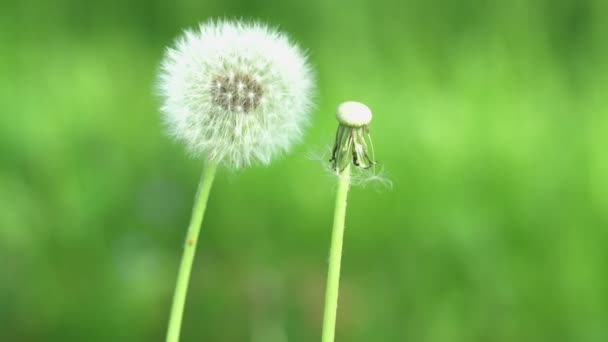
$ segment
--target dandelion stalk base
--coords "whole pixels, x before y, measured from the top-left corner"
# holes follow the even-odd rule
[[[180,330],[188,286],[191,271],[198,237],[205,211],[209,195],[216,172],[217,164],[210,161],[203,171],[195,199],[191,218],[186,237],[182,258],[180,263],[170,316],[166,342],[177,342],[179,339]]]
[[[341,260],[347,201],[350,179],[350,166],[346,166],[339,176],[339,180],[337,192],[333,225],[331,243],[330,247],[329,262],[325,302],[322,337],[322,342],[333,342],[334,340],[338,301]]]

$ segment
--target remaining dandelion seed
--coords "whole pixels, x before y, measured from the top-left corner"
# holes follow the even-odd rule
[[[191,154],[204,156],[209,160],[237,168],[245,167],[253,163],[268,164],[274,156],[289,149],[301,136],[303,128],[308,120],[311,105],[310,96],[313,86],[311,71],[303,52],[283,34],[260,24],[235,21],[220,21],[202,24],[196,31],[186,31],[167,52],[163,60],[159,80],[160,95],[163,101],[162,110],[163,118],[170,133],[175,139],[184,143]]]
[[[373,167],[376,163],[373,159],[373,145],[371,139],[369,125],[372,118],[371,110],[365,105],[359,102],[352,101],[348,101],[341,104],[338,108],[336,117],[340,123],[338,128],[330,162],[332,162],[332,169],[338,173],[343,171],[351,162],[357,167],[366,168]],[[371,154],[369,150],[367,140],[371,149]]]
[[[207,201],[218,164],[240,169],[253,163],[269,164],[274,156],[289,149],[294,141],[298,140],[308,119],[311,100],[312,80],[310,68],[302,51],[282,34],[260,24],[235,21],[221,21],[203,24],[195,31],[186,31],[173,48],[168,49],[162,63],[159,79],[159,89],[163,104],[161,110],[165,122],[172,136],[186,145],[191,154],[204,157],[207,161],[197,193],[178,275],[167,335],[167,342],[178,341],[190,272],[192,265],[197,240]]]

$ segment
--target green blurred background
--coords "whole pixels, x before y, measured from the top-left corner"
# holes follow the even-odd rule
[[[333,141],[336,124],[333,114],[338,103],[351,98],[367,103],[375,113],[372,130],[377,156],[393,183],[393,190],[355,187],[349,199],[337,341],[608,341],[608,114],[608,2],[601,0],[526,0],[298,1],[149,1],[9,1],[0,3],[0,341],[163,341],[182,243],[201,167],[163,134],[154,90],[155,75],[164,50],[183,29],[217,16],[256,18],[280,27],[309,51],[318,79],[317,108],[303,144],[268,168],[257,167],[241,172],[223,172],[214,185],[195,263],[183,327],[183,341],[290,342],[319,340],[335,183],[309,155],[324,151]]]

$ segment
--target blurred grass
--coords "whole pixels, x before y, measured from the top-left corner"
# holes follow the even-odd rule
[[[0,90],[0,341],[162,341],[182,242],[201,165],[163,135],[152,90],[156,70],[164,49],[182,29],[216,16],[257,18],[279,26],[308,49],[318,77],[317,111],[304,143],[271,167],[224,173],[214,186],[193,274],[183,333],[183,341],[313,341],[319,339],[334,184],[307,155],[321,151],[333,141],[335,105],[352,98],[369,104],[375,114],[372,130],[377,155],[395,185],[392,191],[356,188],[350,196],[337,338],[341,341],[605,341],[608,337],[608,251],[608,172],[607,23],[608,4],[602,0],[484,1],[255,1],[122,1],[124,2],[28,1],[0,4]]]

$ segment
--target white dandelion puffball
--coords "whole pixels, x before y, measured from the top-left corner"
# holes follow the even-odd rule
[[[161,112],[170,133],[176,140],[184,142],[189,152],[196,156],[201,155],[210,160],[238,168],[244,167],[254,163],[269,164],[273,156],[286,151],[301,137],[303,128],[307,123],[311,107],[312,75],[305,54],[283,34],[258,23],[247,23],[239,21],[204,22],[196,31],[186,31],[166,53],[161,68],[159,79],[160,94],[163,102]]]

